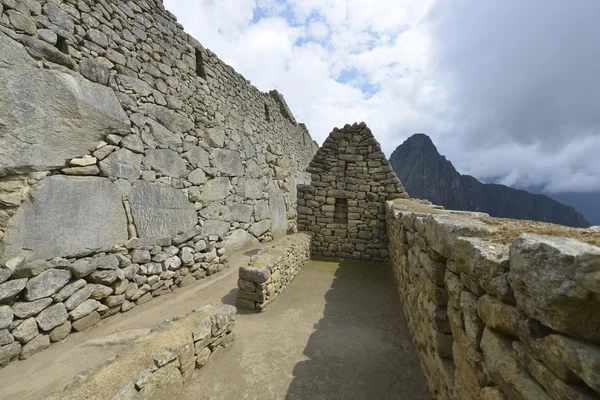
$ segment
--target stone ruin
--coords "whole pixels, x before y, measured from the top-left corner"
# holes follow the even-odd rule
[[[249,266],[240,269],[238,305],[260,312],[277,298],[311,256],[362,261],[388,262],[392,265],[403,308],[431,394],[438,399],[599,399],[600,393],[600,238],[598,230],[568,231],[578,239],[539,235],[547,229],[518,236],[529,228],[523,225],[508,243],[503,237],[509,229],[480,215],[448,211],[410,200],[370,131],[363,122],[334,130],[319,150],[304,125],[297,122],[280,92],[262,93],[187,33],[160,0],[0,0],[0,349],[0,368],[17,359],[23,360],[76,332],[84,330],[117,313],[133,312],[137,306],[227,268],[230,253],[303,230],[253,257]],[[91,372],[87,381],[70,386],[63,395],[73,399],[103,390],[106,398],[155,394],[178,390],[211,355],[233,341],[234,309],[211,305],[200,313],[165,323],[119,360]],[[141,352],[149,357],[109,388],[100,385],[114,373],[113,365],[135,365]]]
[[[307,172],[311,173],[311,185],[301,185],[298,190],[298,230],[314,232],[311,250],[313,256],[334,257],[367,261],[388,261],[388,242],[386,228],[385,203],[388,199],[409,198],[403,187],[369,128],[363,123],[351,125],[347,125],[342,129],[335,128],[317,152],[307,168]]]

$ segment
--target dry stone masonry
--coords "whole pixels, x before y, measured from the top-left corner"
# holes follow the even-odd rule
[[[366,261],[388,261],[385,209],[385,201],[408,196],[369,128],[363,122],[359,124],[347,125],[342,129],[335,128],[311,161],[307,170],[312,176],[312,185],[301,185],[298,190],[298,230],[313,232],[312,256],[333,257]]]
[[[239,274],[237,298],[237,307],[248,310],[263,311],[285,289],[310,258],[311,235],[306,233],[299,233],[290,236],[280,243],[272,247],[263,249],[251,258],[249,265],[239,269]]]
[[[47,400],[66,400],[95,399],[99,400],[154,399],[173,399],[181,392],[185,384],[193,377],[195,370],[204,367],[210,359],[234,341],[235,306],[206,304],[188,315],[164,321],[114,359],[109,360],[78,375],[63,391],[45,396]]]
[[[227,254],[296,231],[296,184],[306,182],[304,171],[318,147],[303,124],[298,124],[280,92],[262,93],[188,34],[159,0],[0,0],[0,235],[0,367],[17,358],[25,359],[76,331],[80,331],[117,312],[127,312],[146,301],[227,267]]]
[[[507,246],[492,238],[495,228],[466,213],[444,212],[406,200],[387,203],[388,229],[391,259],[404,310],[431,393],[437,399],[485,400],[510,399],[600,399],[600,248],[574,239],[524,233]]]

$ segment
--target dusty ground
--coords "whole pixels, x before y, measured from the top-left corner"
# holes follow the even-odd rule
[[[179,398],[188,400],[205,399],[312,399],[405,399],[409,400],[430,399],[412,342],[402,314],[391,270],[387,267],[376,264],[312,261],[298,275],[292,283],[263,314],[238,314],[235,327],[236,339],[233,345],[218,356],[196,375]],[[233,293],[223,300],[230,303],[235,300]]]
[[[502,218],[482,217],[466,217],[477,219],[495,229],[496,233],[490,237],[486,237],[486,240],[504,244],[509,244],[522,233],[529,233],[542,235],[559,236],[573,238],[593,245],[600,246],[600,231],[590,229],[574,228],[555,224],[526,220],[519,220]],[[393,201],[395,204],[407,206],[409,210],[416,212],[432,214],[448,214],[448,210],[434,209],[429,206],[413,200],[398,199]]]
[[[181,288],[141,305],[126,313],[118,314],[101,321],[95,326],[83,332],[69,335],[64,341],[56,344],[24,361],[17,361],[0,370],[0,399],[38,400],[50,392],[60,390],[78,374],[115,355],[127,344],[167,318],[179,315],[184,315],[206,302],[221,303],[223,297],[237,287],[237,272],[239,267],[248,260],[252,250],[247,250],[245,254],[239,254],[230,258],[230,268],[187,287]]]

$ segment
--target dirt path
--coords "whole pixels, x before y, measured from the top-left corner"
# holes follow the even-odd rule
[[[413,344],[403,318],[392,274],[389,268],[381,265],[311,261],[299,274],[282,295],[262,314],[238,314],[235,327],[236,339],[233,345],[199,371],[179,398],[183,400],[214,399],[312,399],[408,399],[413,400],[430,399]]]
[[[246,262],[254,252],[250,249],[243,254],[237,254],[230,257],[230,267],[226,270],[186,287],[179,289],[136,307],[129,312],[118,314],[101,321],[95,326],[85,331],[69,335],[65,340],[56,344],[24,361],[17,361],[0,370],[0,399],[38,400],[51,392],[59,390],[69,383],[76,375],[115,355],[129,343],[165,319],[179,315],[185,315],[205,302],[230,302],[235,299],[235,292],[237,288],[237,273],[239,266]],[[272,245],[278,242],[271,242],[264,245]]]

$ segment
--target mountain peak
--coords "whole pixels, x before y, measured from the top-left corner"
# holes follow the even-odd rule
[[[448,160],[439,153],[430,137],[418,132],[410,137],[391,154],[390,164],[411,197],[426,199],[449,209],[486,212],[495,217],[536,220],[577,227],[586,227],[590,225],[581,214],[571,207],[562,204],[544,195],[534,195],[525,191],[495,184],[485,184],[470,176],[461,175]]]

